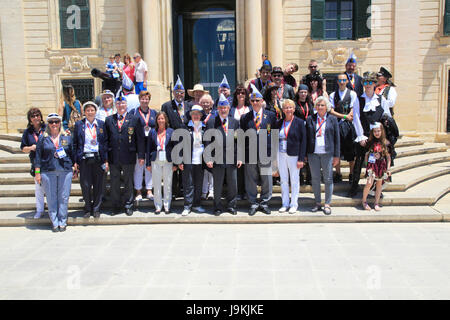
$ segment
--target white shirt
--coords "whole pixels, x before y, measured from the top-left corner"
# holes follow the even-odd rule
[[[202,136],[201,131],[203,126],[204,126],[202,122],[200,121],[199,125],[195,125],[191,119],[189,125],[194,127],[193,135],[192,164],[197,165],[202,164],[202,155],[204,150],[204,146],[202,142]]]
[[[126,95],[127,105],[127,112],[131,112],[130,111],[135,109],[139,107],[140,105],[139,96],[136,94],[128,94],[130,95]]]
[[[103,121],[105,121],[106,117],[112,115],[116,113],[116,110],[113,108],[105,110],[103,107],[100,107],[96,114],[95,119]]]
[[[136,64],[135,73],[135,81],[138,82],[142,82],[146,81],[145,76],[145,72],[147,71],[148,73],[148,69],[147,65],[144,60],[140,59],[142,60],[140,62]]]
[[[234,115],[233,115],[236,120],[239,121],[242,116],[250,111],[249,107],[245,107],[245,106],[240,109],[236,108]]]
[[[393,108],[395,105],[398,94],[397,93],[395,87],[390,86],[389,92],[386,100],[387,100],[388,109],[389,108]],[[381,91],[380,95],[384,95],[383,94],[387,87]]]
[[[315,141],[315,146],[314,153],[317,154],[324,154],[326,153],[325,146],[325,131],[327,119],[327,114],[325,114],[323,119],[325,120],[320,128],[319,124],[319,120],[322,121],[322,120],[318,114],[317,117],[317,121],[315,131],[316,131],[315,136],[316,136]],[[319,139],[323,139],[323,143],[324,142],[322,146],[319,145]],[[322,134],[322,136],[319,136],[319,126]]]
[[[98,124],[95,118],[92,124],[86,119],[85,128],[85,142],[83,152],[86,153],[91,153],[98,152],[99,148],[97,140],[97,129]],[[95,145],[91,143],[93,142],[91,141],[95,141]],[[95,139],[93,137],[94,135]]]
[[[350,91],[351,101],[350,105],[350,109],[359,109],[359,100],[355,91],[351,90]],[[335,92],[333,92],[330,94],[330,98],[329,100],[333,109],[335,109],[334,100],[335,96]],[[347,88],[343,91],[337,91],[339,92],[340,102],[344,98],[346,94],[349,89]],[[345,119],[340,119],[343,120]]]

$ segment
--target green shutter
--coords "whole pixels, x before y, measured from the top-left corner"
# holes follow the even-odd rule
[[[355,39],[369,37],[371,36],[371,32],[369,27],[370,25],[371,14],[368,11],[368,9],[371,4],[371,0],[354,0],[354,13],[355,17],[354,21],[355,21],[354,29]]]
[[[61,48],[87,48],[91,47],[91,37],[89,0],[59,0],[60,25],[61,43]],[[67,28],[67,20],[71,14],[67,14],[67,8],[72,5],[77,5],[80,9],[80,29],[71,29]]]
[[[324,24],[325,12],[325,0],[311,0],[311,38],[314,40],[320,40],[324,39],[324,32],[325,28]]]
[[[446,35],[450,35],[450,0],[446,0],[445,3],[444,23],[444,34]]]

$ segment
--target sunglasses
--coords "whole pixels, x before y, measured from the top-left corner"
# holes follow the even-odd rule
[[[239,91],[235,92],[239,95],[241,94],[245,95],[247,93],[244,91]]]
[[[315,65],[310,65],[309,68],[314,69],[315,69],[319,66]]]
[[[273,74],[272,77],[276,78],[284,76],[281,74]]]
[[[35,118],[40,117],[40,114],[34,114],[30,116],[31,119]]]
[[[252,100],[250,101],[255,103],[256,102],[260,102],[263,100],[259,99],[257,100]]]
[[[52,125],[53,124],[58,124],[61,122],[58,120],[50,120],[49,119],[48,124]]]
[[[133,59],[135,60],[140,56],[134,56]]]
[[[347,79],[338,79],[338,82],[343,83],[347,82]]]
[[[364,81],[364,83],[365,87],[366,85],[370,85],[374,84],[374,81]]]

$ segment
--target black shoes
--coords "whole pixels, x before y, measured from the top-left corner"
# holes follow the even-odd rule
[[[267,215],[270,215],[271,213],[271,211],[268,206],[261,206],[261,211]]]
[[[87,219],[90,218],[91,212],[89,211],[85,211],[83,217],[83,218]]]
[[[258,207],[251,207],[249,212],[249,216],[253,216],[255,215],[257,210],[258,210]]]
[[[220,216],[222,214],[222,210],[218,209],[214,210],[214,215],[216,216]]]
[[[61,232],[65,232],[66,230],[66,226],[61,227],[60,225],[59,230]]]
[[[132,216],[133,214],[133,209],[131,208],[126,208],[126,215],[128,216]]]
[[[265,206],[253,207],[251,207],[249,212],[249,216],[254,216],[258,210],[259,210],[266,214],[266,215],[270,215],[271,213],[271,211],[267,205],[263,205]]]
[[[100,212],[99,211],[95,211],[94,214],[93,213],[95,219],[98,219],[100,216]]]
[[[237,215],[237,210],[233,208],[228,208],[227,212],[228,212],[233,215]]]

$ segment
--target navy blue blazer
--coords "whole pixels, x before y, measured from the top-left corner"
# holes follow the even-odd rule
[[[150,115],[148,125],[150,126],[148,127],[155,128],[156,126],[156,119],[157,111],[154,110],[149,108]],[[140,107],[139,107],[130,111],[129,113],[134,115],[138,117],[140,119],[143,130],[144,130],[145,126],[146,126],[144,118],[141,115],[139,111]],[[143,131],[143,132],[145,136],[145,131]]]
[[[276,129],[276,115],[272,112],[264,109],[263,111],[262,118],[260,126],[260,129],[267,129],[267,156],[271,156],[271,133],[272,129]],[[240,128],[245,132],[248,130],[256,130],[256,125],[254,121],[254,115],[253,110],[242,116],[240,120]],[[247,138],[245,143],[246,157],[246,164],[249,160],[249,143]],[[257,152],[257,156],[259,159],[259,134],[258,133]]]
[[[306,153],[307,145],[307,141],[306,128],[305,121],[299,118],[294,116],[293,121],[291,125],[288,133],[287,144],[287,152],[288,156],[294,156],[298,157],[298,161],[304,162]],[[277,120],[277,129],[282,130],[284,120]]]
[[[178,112],[178,109],[174,99],[165,103],[161,106],[161,111],[165,112],[167,114],[169,121],[169,127],[173,129],[177,129],[182,128],[187,129],[187,125],[190,119],[190,110],[193,104],[189,101],[183,101],[184,105],[184,122],[181,118]]]
[[[80,164],[83,157],[85,142],[86,118],[76,122],[73,135],[73,140],[75,155],[74,159],[75,163]],[[96,127],[97,140],[99,147],[99,151],[100,159],[102,163],[108,161],[108,150],[106,134],[105,129],[105,124],[103,121],[96,119],[98,125]]]
[[[56,148],[51,139],[50,136],[45,133],[44,135],[41,135],[36,146],[35,168],[40,168],[41,172],[56,171],[57,161],[61,167],[63,167],[64,171],[72,171],[72,166],[74,162],[74,158],[73,141],[71,136],[65,136],[61,134],[59,142],[59,146],[64,148],[64,150],[67,156],[61,159],[55,158]]]
[[[22,136],[22,138],[20,148],[22,151],[25,147],[29,147],[33,145],[37,144],[37,140],[39,140],[39,137],[45,132],[46,126],[47,125],[43,124],[39,133],[35,133],[33,126],[27,128],[24,132]],[[34,165],[35,153],[35,151],[30,151],[29,156],[32,166]]]
[[[145,159],[145,141],[142,127],[139,118],[129,113],[127,113],[120,131],[118,125],[118,113],[107,117],[105,121],[105,129],[107,140],[108,152],[108,156],[107,156],[109,164],[118,164],[127,165],[136,163],[136,154],[139,159]]]
[[[325,150],[327,154],[331,154],[335,157],[340,157],[340,135],[338,122],[337,118],[329,113],[328,112],[326,116],[325,137]],[[306,124],[307,134],[307,153],[309,154],[314,153],[315,148],[316,134],[316,128],[318,115],[317,113],[307,118]]]
[[[153,128],[149,134],[149,138],[147,141],[147,151],[146,166],[151,166],[151,161],[156,161],[158,148],[159,144],[157,138],[157,130]],[[165,152],[166,150],[166,158],[168,162],[172,162],[171,156],[172,150],[175,144],[171,139],[173,131],[175,131],[171,128],[166,128],[166,137],[164,147]]]

